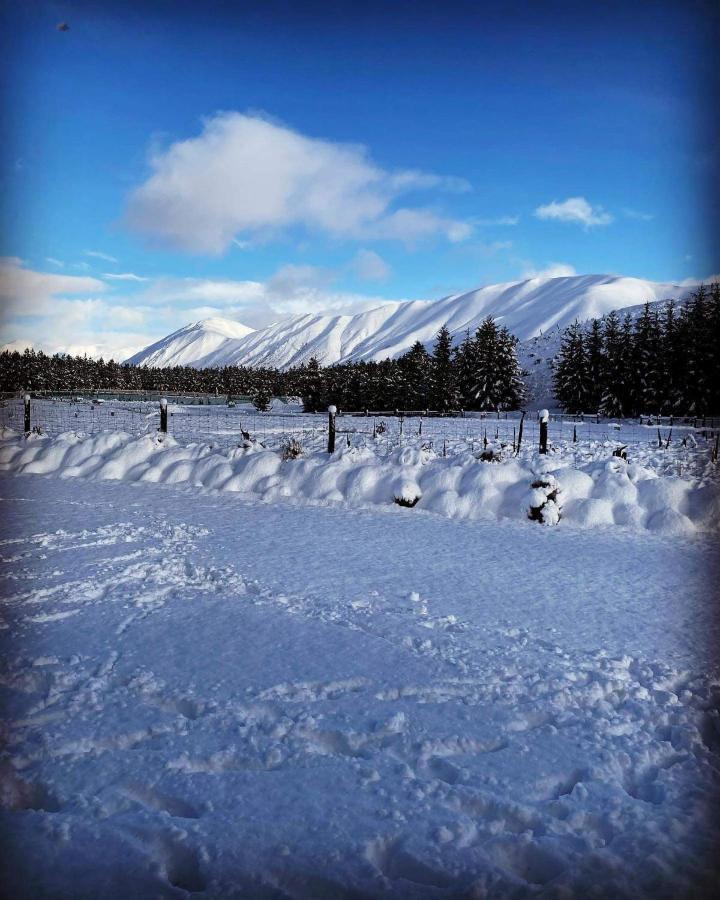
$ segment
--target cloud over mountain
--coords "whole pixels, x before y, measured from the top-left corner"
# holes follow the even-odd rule
[[[137,232],[183,250],[214,255],[222,254],[239,235],[265,237],[296,226],[337,238],[366,239],[382,238],[412,242],[431,237],[442,237],[456,242],[470,235],[472,226],[421,206],[394,206],[400,196],[429,190],[458,192],[469,188],[467,182],[414,170],[386,171],[373,162],[363,146],[311,138],[258,116],[226,111],[206,120],[200,136],[176,142],[152,155],[150,177],[131,194],[126,213],[126,223]]]

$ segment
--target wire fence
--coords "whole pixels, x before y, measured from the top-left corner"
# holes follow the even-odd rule
[[[445,416],[429,412],[413,413],[363,411],[339,413],[336,418],[336,446],[369,447],[381,452],[407,445],[425,447],[447,456],[466,449],[476,451],[490,445],[518,446],[522,429],[523,447],[539,445],[539,423],[535,414],[527,414],[521,422],[521,413],[470,413]],[[294,440],[307,452],[327,450],[329,431],[328,414],[293,412],[259,412],[250,406],[188,405],[168,403],[167,431],[179,444],[206,443],[225,448],[242,446],[250,440],[270,449],[281,449]],[[29,401],[30,429],[51,436],[69,432],[88,436],[108,431],[125,432],[132,435],[155,434],[161,430],[161,403],[153,401],[106,401],[34,398]],[[612,445],[662,445],[687,439],[688,434],[712,440],[720,427],[720,419],[666,418],[648,417],[619,420],[557,414],[550,417],[548,436],[550,445],[589,441]],[[25,401],[20,397],[0,399],[0,426],[25,432]]]

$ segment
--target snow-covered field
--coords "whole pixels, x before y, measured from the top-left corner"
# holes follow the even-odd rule
[[[540,460],[530,448],[516,460],[482,463],[466,448],[446,457],[408,445],[383,456],[361,447],[288,461],[263,448],[227,450],[122,434],[21,438],[6,432],[0,445],[3,579],[2,684],[6,750],[0,766],[5,893],[15,898],[242,897],[710,897],[717,882],[720,726],[720,623],[715,605],[719,555],[711,531],[718,515],[718,493],[706,446],[635,447],[630,463],[610,457],[611,447],[587,438]],[[556,480],[561,516],[557,527],[544,527],[527,519],[532,479]],[[420,488],[421,498],[412,510],[392,502]]]

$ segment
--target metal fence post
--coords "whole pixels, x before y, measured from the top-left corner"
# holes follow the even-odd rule
[[[29,394],[24,394],[24,430],[27,437],[31,431],[31,407],[30,403],[31,399]]]
[[[336,418],[337,408],[333,405],[328,406],[328,453],[331,454],[335,452],[336,426]]]
[[[160,401],[160,429],[161,433],[167,433],[168,427],[168,412],[167,399],[163,398]]]
[[[539,454],[547,454],[548,423],[549,419],[549,413],[547,409],[544,409],[539,412],[540,427],[539,450]]]

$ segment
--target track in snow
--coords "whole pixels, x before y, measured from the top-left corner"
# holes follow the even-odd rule
[[[7,525],[1,542],[5,628],[2,679],[9,751],[2,765],[2,824],[16,868],[9,881],[15,896],[404,897],[557,895],[562,889],[614,896],[673,896],[711,884],[710,848],[719,835],[707,812],[718,798],[718,678],[711,661],[717,633],[705,583],[714,558],[709,543],[642,538],[606,532],[571,533],[389,513],[270,505],[240,497],[220,498],[162,487],[76,483],[33,476],[0,480]]]

